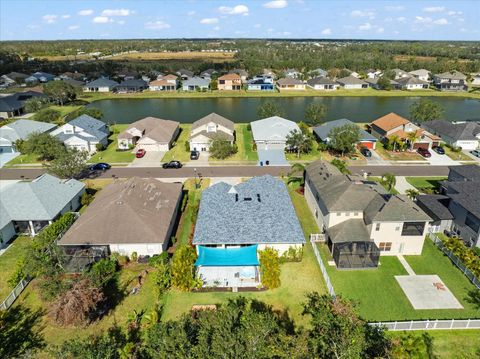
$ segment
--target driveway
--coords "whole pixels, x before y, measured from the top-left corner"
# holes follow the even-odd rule
[[[474,155],[469,152],[471,151],[463,150],[465,151],[461,151],[466,155],[469,156],[473,161],[480,162],[480,158],[475,156]]]
[[[209,152],[203,151],[198,152],[200,153],[199,158],[196,160],[192,160],[188,161],[185,165],[187,167],[200,167],[209,166]]]
[[[266,166],[268,161],[268,166],[284,166],[289,164],[285,157],[285,153],[283,148],[281,149],[259,149],[258,147],[257,151],[259,159],[258,165]]]
[[[20,153],[18,152],[0,152],[0,168],[1,168],[7,163],[11,160],[20,155]]]
[[[430,165],[443,166],[460,165],[461,163],[456,161],[452,159],[446,155],[441,155],[434,151],[430,149],[429,152],[431,153],[431,157],[426,159]]]
[[[370,150],[370,151],[372,155],[371,157],[365,157],[366,161],[367,161],[367,165],[388,165],[389,163],[389,162],[384,160],[375,150],[371,149]]]
[[[129,164],[129,167],[160,167],[161,165],[161,161],[166,152],[163,151],[147,151],[144,156],[145,157],[139,158],[135,158],[132,163]]]

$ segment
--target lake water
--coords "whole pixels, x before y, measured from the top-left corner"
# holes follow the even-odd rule
[[[286,114],[286,118],[296,121],[302,121],[305,109],[310,103],[325,104],[328,108],[326,121],[342,118],[347,118],[355,122],[370,122],[390,112],[394,112],[408,118],[410,105],[419,100],[419,97],[325,97],[249,98],[243,98],[190,98],[168,99],[113,99],[96,101],[89,105],[100,109],[104,114],[104,120],[108,123],[130,123],[142,118],[149,116],[178,121],[182,123],[191,123],[211,112],[215,112],[235,122],[250,122],[258,119],[257,110],[261,102],[272,101],[282,106]],[[480,118],[480,100],[451,97],[430,97],[431,100],[440,103],[445,110],[444,115],[445,119],[452,121]]]

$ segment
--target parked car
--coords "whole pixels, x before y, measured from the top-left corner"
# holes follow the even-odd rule
[[[361,154],[366,157],[371,157],[372,155],[371,151],[367,148],[366,147],[362,147],[360,150]]]
[[[430,158],[431,156],[431,154],[428,149],[422,148],[418,148],[417,152],[422,156],[425,158]]]
[[[145,156],[146,152],[146,150],[142,149],[138,149],[140,150],[137,150],[136,154],[136,158],[141,158]]]
[[[443,147],[438,146],[434,146],[433,148],[432,146],[432,150],[433,150],[437,153],[441,155],[444,155],[445,153],[445,151]]]
[[[112,166],[107,163],[97,163],[90,166],[89,169],[93,171],[105,171],[111,168],[111,167]]]
[[[480,150],[472,150],[470,153],[475,156],[479,158],[480,158]]]
[[[190,159],[193,160],[198,160],[200,155],[199,151],[194,151],[196,150],[192,151],[191,150]]]
[[[182,168],[182,165],[180,161],[171,161],[169,162],[165,163],[161,166],[165,169],[170,168],[175,168],[177,169]]]

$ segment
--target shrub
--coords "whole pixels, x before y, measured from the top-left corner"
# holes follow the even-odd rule
[[[101,143],[97,143],[95,146],[97,151],[104,151],[106,148],[106,146]]]
[[[162,253],[158,255],[154,255],[154,256],[150,258],[148,262],[150,266],[156,267],[157,265],[166,263],[169,261],[169,257],[167,252],[162,252]]]
[[[54,109],[50,108],[42,108],[44,109],[40,109],[38,112],[37,111],[33,117],[34,120],[42,122],[48,122],[50,123],[55,122],[59,120],[61,116],[60,112]]]
[[[118,262],[114,259],[108,258],[106,259],[102,259],[94,264],[88,272],[87,275],[93,285],[97,287],[105,287],[108,282],[113,278],[118,269]]]
[[[126,265],[129,261],[129,260],[128,256],[124,255],[121,255],[121,254],[117,252],[113,252],[110,257],[111,259],[116,260],[119,265],[122,266]]]
[[[283,253],[280,259],[282,263],[285,262],[299,262],[302,260],[303,256],[303,247],[296,248],[294,247],[289,247],[288,250]]]
[[[251,123],[248,123],[247,126],[247,131],[251,132]]]
[[[80,203],[81,201],[82,206],[86,206],[90,205],[94,198],[94,195],[86,192],[81,196]]]
[[[186,291],[193,289],[196,283],[194,276],[194,264],[197,257],[195,249],[192,246],[182,245],[178,246],[173,257],[171,269],[172,273],[172,285],[177,288],[181,290]]]
[[[138,253],[134,251],[131,255],[130,258],[132,262],[137,262],[138,258]]]
[[[259,251],[260,263],[260,267],[262,283],[264,286],[270,289],[278,288],[281,284],[280,279],[280,260],[278,255],[278,251],[272,248],[266,248],[265,250]]]
[[[16,263],[15,271],[13,272],[8,280],[9,287],[13,289],[20,281],[21,280],[26,277],[25,266],[25,258],[20,258]]]
[[[190,152],[190,145],[189,141],[185,141],[184,145],[185,147],[185,151]]]

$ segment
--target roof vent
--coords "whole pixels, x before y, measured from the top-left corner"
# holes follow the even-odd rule
[[[239,196],[237,192],[235,195],[235,202],[238,202],[239,198]]]
[[[250,197],[244,197],[244,201],[252,201],[252,198]]]
[[[257,194],[257,198],[258,202],[261,202],[261,198],[260,194]]]

